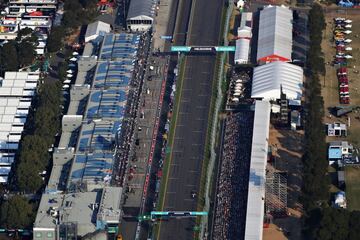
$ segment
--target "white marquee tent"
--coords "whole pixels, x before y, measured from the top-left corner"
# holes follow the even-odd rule
[[[286,61],[291,61],[292,45],[292,21],[293,17],[292,12],[288,7],[282,6],[273,6],[269,5],[263,9],[260,13],[259,32],[258,37],[258,41],[257,60],[266,61],[264,62],[272,61],[272,59]]]
[[[252,98],[258,98],[268,100],[272,100],[279,99],[281,95],[281,89],[286,95],[289,100],[291,105],[299,105],[301,101],[303,82],[303,69],[299,66],[284,62],[278,61],[256,67],[254,70],[252,88]]]

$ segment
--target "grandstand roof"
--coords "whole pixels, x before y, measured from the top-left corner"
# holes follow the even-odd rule
[[[155,5],[155,1],[153,0],[131,0],[128,12],[127,19],[132,19],[130,20],[139,19],[143,20],[146,19],[153,20],[154,10]]]
[[[133,74],[139,40],[139,35],[122,33],[120,34],[106,34],[102,40],[96,43],[101,45],[99,52],[99,62],[95,61],[90,51],[79,62],[79,68],[78,77],[70,92],[71,98],[70,105],[76,102],[73,107],[68,109],[68,114],[63,117],[61,143],[64,140],[60,147],[56,148],[53,154],[54,164],[49,182],[45,192],[42,197],[33,230],[35,238],[42,239],[36,236],[46,236],[51,235],[59,224],[54,220],[59,216],[63,223],[77,222],[77,233],[82,236],[98,229],[104,229],[108,223],[118,223],[121,212],[119,208],[123,188],[109,187],[113,168],[115,153],[115,147],[119,142],[125,108],[128,97],[129,85]],[[0,156],[0,160],[9,161],[8,156]],[[68,190],[72,194],[64,194],[63,190]]]
[[[110,179],[113,163],[113,148],[118,134],[121,130],[122,122],[124,116],[125,106],[128,99],[128,92],[138,46],[139,36],[135,34],[126,34],[109,34],[105,35],[99,55],[99,59],[107,61],[98,63],[93,80],[89,97],[84,115],[85,123],[82,124],[79,135],[75,158],[70,173],[70,179],[68,188],[71,188],[79,182],[85,182],[91,185],[87,188],[97,188],[99,183],[108,183]]]
[[[269,5],[263,9],[260,13],[260,18],[258,40],[257,56],[257,60],[265,61],[267,62],[276,60],[287,61],[291,61],[292,45],[292,18],[293,20],[292,12],[290,9],[284,6],[273,6]]]
[[[256,101],[255,105],[255,109],[252,144],[249,179],[248,195],[246,216],[245,239],[248,240],[261,240],[263,231],[264,206],[265,194],[265,179],[267,159],[268,147],[270,116],[270,111],[271,107],[269,102],[263,101]]]
[[[293,100],[299,102],[301,101],[303,81],[303,69],[300,67],[289,63],[277,61],[271,63],[256,67],[254,70],[252,88],[252,98],[261,98],[269,100],[272,99],[280,99],[281,93],[281,89],[286,95],[288,99]]]

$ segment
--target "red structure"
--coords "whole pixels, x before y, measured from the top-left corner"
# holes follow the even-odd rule
[[[265,62],[269,63],[267,62],[280,61],[287,62],[291,61],[290,59],[280,56],[279,56],[275,54],[268,56],[267,56],[259,59],[258,61]]]

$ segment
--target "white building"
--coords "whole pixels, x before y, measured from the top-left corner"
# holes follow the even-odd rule
[[[264,208],[265,198],[265,191],[266,169],[268,153],[268,144],[270,121],[270,111],[271,107],[269,102],[263,101],[256,101],[255,106],[255,111],[253,129],[252,148],[251,152],[250,167],[248,191],[248,195],[246,215],[245,235],[244,239],[249,240],[261,240],[263,233]]]
[[[5,8],[5,11],[10,14],[20,15],[26,12],[26,13],[30,13],[38,11],[43,11],[48,12],[50,11],[55,12],[57,7],[57,0],[10,0],[7,8]]]
[[[107,33],[110,33],[111,31],[111,25],[101,21],[97,21],[88,25],[87,28],[85,36],[85,41],[86,43],[93,40],[97,39],[99,36],[103,36]]]
[[[39,78],[39,73],[31,72],[6,72],[4,79],[1,80],[0,95],[0,169],[0,183],[7,183],[7,176],[15,157],[15,153],[18,148],[27,118],[31,104],[32,98],[35,94],[36,89]]]
[[[346,124],[340,123],[335,123],[337,122],[331,124],[327,124],[327,135],[330,136],[347,136],[347,128]]]
[[[44,54],[46,43],[47,37],[49,33],[52,26],[52,15],[55,14],[57,6],[57,0],[10,0],[8,6],[4,9],[6,13],[0,20],[0,40],[14,40],[17,36],[17,32],[22,29],[29,28],[35,32],[39,39],[39,44],[35,50],[38,55]]]
[[[128,12],[127,19],[127,27],[133,31],[146,31],[151,28],[154,20],[155,9],[156,5],[156,1],[154,0],[131,0]]]
[[[241,39],[237,39],[236,42],[236,48],[234,56],[234,60],[235,64],[247,64],[249,61],[250,43],[250,39],[243,38]]]
[[[247,64],[249,61],[250,46],[251,42],[252,34],[252,13],[250,12],[244,12],[243,14],[242,12],[240,26],[237,30],[236,51],[235,49],[234,60],[235,64]]]
[[[291,61],[292,45],[292,31],[293,27],[292,24],[293,16],[292,11],[288,7],[282,6],[273,6],[269,5],[264,8],[260,13],[259,28],[258,40],[257,57],[257,61],[262,62],[282,61],[287,62]]]
[[[285,94],[288,100],[290,105],[300,105],[301,103],[303,82],[303,69],[299,66],[284,62],[279,61],[276,61],[260,66],[254,68],[251,98],[270,100],[275,100],[280,99],[281,91]]]

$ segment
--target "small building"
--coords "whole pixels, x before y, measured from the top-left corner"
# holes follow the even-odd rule
[[[339,160],[341,160],[344,158],[351,158],[352,154],[353,146],[351,145],[346,141],[333,141],[335,142],[330,142],[328,150],[328,155],[329,163],[330,165],[334,163]]]
[[[299,111],[295,110],[294,110],[292,111],[291,112],[291,123],[290,121],[291,130],[296,130],[300,128],[301,126],[301,115]]]
[[[130,3],[126,21],[127,23],[128,28],[133,31],[146,31],[150,29],[151,28],[154,21],[155,7],[155,1],[153,0],[131,0]]]
[[[252,35],[252,13],[250,12],[245,12],[241,14],[241,19],[240,26],[237,30],[236,51],[235,49],[234,59],[234,63],[237,64],[247,64],[249,61],[250,46]]]
[[[344,188],[345,182],[345,172],[343,171],[337,171],[338,183],[338,187],[340,188]]]
[[[88,25],[87,28],[85,36],[85,42],[88,42],[96,39],[100,36],[104,36],[106,33],[110,33],[111,29],[111,25],[101,21],[97,21]]]
[[[338,123],[334,123],[330,124],[327,124],[327,135],[329,136],[333,136],[346,137],[347,135],[347,128],[346,124]]]
[[[347,208],[347,204],[346,200],[345,193],[344,191],[342,191],[338,192],[335,196],[334,205],[336,208]]]

